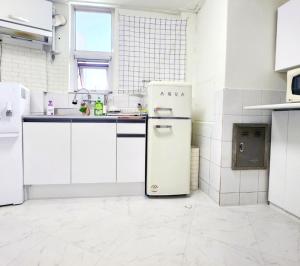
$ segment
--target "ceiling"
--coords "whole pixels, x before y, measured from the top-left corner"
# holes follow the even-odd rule
[[[119,6],[125,8],[143,9],[150,10],[162,10],[174,12],[183,11],[194,11],[199,8],[200,4],[205,0],[79,0],[54,0],[54,2],[65,2],[63,3],[72,2],[83,2],[96,3],[108,5]]]

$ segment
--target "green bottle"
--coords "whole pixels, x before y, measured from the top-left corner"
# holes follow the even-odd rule
[[[94,114],[95,116],[99,116],[103,115],[103,104],[100,99],[99,97],[95,103],[94,110]]]

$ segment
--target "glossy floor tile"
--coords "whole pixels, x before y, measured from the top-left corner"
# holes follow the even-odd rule
[[[143,197],[122,197],[83,199],[37,200],[27,201],[22,206],[0,207],[0,266],[45,266],[93,266],[156,266],[207,266],[246,266],[250,265],[283,266],[300,266],[300,221],[266,205],[227,207],[219,207],[204,194],[196,191],[190,198],[179,198],[150,199]]]

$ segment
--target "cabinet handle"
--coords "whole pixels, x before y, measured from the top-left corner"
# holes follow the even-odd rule
[[[30,21],[30,20],[19,16],[9,15],[8,17],[13,20],[20,22],[22,22],[29,23]]]
[[[155,125],[154,127],[157,129],[166,128],[166,129],[170,129],[173,127],[170,125]]]
[[[164,111],[168,111],[171,112],[174,110],[172,108],[168,108],[156,107],[155,109],[154,107],[154,112]]]

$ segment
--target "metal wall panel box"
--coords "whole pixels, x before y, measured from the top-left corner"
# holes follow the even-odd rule
[[[268,124],[256,124],[238,123],[233,125],[232,153],[232,170],[246,170],[263,169],[267,169],[269,162],[270,140],[270,128]]]

